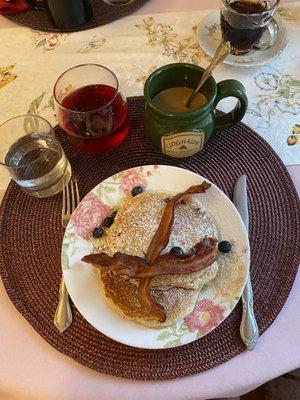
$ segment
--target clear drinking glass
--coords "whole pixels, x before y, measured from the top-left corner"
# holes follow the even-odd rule
[[[85,152],[100,153],[113,149],[121,143],[127,136],[129,127],[128,108],[127,100],[121,93],[118,80],[116,76],[112,71],[105,67],[97,64],[82,64],[69,69],[60,76],[54,86],[54,96],[57,106],[57,115],[59,126],[66,134],[71,144],[75,147]]]
[[[48,197],[56,194],[62,190],[64,184],[67,184],[71,176],[71,167],[59,142],[56,138],[52,127],[48,121],[41,117],[27,114],[14,117],[0,125],[0,166],[6,167],[14,180],[20,187],[26,193],[39,198]]]

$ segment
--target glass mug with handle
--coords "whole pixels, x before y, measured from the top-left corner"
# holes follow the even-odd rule
[[[256,50],[266,50],[274,45],[277,37],[278,30],[278,26],[273,17],[279,4],[279,0],[221,0],[220,13],[220,20],[222,36],[225,41],[229,41],[231,46],[230,53],[234,55],[244,55]]]
[[[92,18],[93,14],[92,8],[89,0],[25,0],[28,5],[36,10],[43,10],[48,8],[55,25],[61,29],[71,29],[85,24]]]
[[[225,129],[241,121],[246,111],[248,102],[244,86],[238,81],[231,79],[222,81],[217,84],[212,75],[201,88],[199,99],[195,98],[195,106],[191,102],[191,108],[187,109],[185,105],[189,97],[200,80],[205,69],[193,64],[183,63],[174,63],[162,67],[153,72],[145,82],[144,91],[145,102],[144,121],[144,131],[154,146],[168,156],[179,158],[189,157],[200,151],[213,133],[214,129]],[[234,97],[238,100],[236,107],[229,113],[217,116],[215,112],[218,102],[227,97]],[[167,91],[175,89],[172,94],[168,100]],[[165,99],[157,100],[165,93]],[[177,96],[178,104],[174,103]]]

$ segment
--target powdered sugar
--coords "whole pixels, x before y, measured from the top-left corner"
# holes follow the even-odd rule
[[[145,193],[139,196],[124,199],[120,204],[119,211],[116,217],[113,225],[108,231],[106,237],[99,239],[98,251],[104,251],[111,255],[118,251],[137,256],[144,257],[147,251],[153,236],[158,228],[166,204],[164,200],[168,196],[164,193]],[[201,203],[200,196],[194,195],[188,195],[185,200],[184,204],[178,204],[175,209],[174,221],[168,244],[163,253],[169,252],[172,247],[177,246],[181,247],[184,252],[189,252],[191,248],[205,237],[217,237],[217,230],[213,220]]]

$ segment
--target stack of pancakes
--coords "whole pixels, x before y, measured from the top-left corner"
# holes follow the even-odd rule
[[[151,278],[150,287],[150,296],[165,309],[166,321],[162,323],[152,314],[151,309],[140,303],[138,293],[140,280],[136,278],[130,278],[125,275],[115,276],[111,269],[105,268],[99,269],[107,298],[113,308],[121,312],[124,316],[149,327],[158,328],[170,325],[184,317],[192,311],[202,287],[214,278],[218,271],[218,264],[215,262],[204,269],[192,273],[172,275],[161,275]],[[158,229],[164,209],[170,196],[164,193],[143,193],[137,196],[124,199],[121,203],[113,224],[108,230],[106,235],[99,239],[97,251],[105,253],[111,256],[118,252],[145,258],[149,246],[153,236]],[[194,194],[185,196],[185,200],[175,207],[175,216],[168,244],[161,254],[168,253],[174,247],[180,247],[184,253],[189,253],[196,244],[206,237],[217,238],[217,229],[210,215],[204,208],[200,200],[204,194]]]

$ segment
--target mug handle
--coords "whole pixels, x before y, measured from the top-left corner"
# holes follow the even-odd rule
[[[45,8],[45,6],[44,6],[42,1],[32,0],[25,0],[25,3],[34,10],[39,11],[43,11]]]
[[[217,94],[215,102],[215,108],[221,99],[228,97],[235,97],[238,101],[236,106],[231,112],[221,115],[215,117],[215,129],[224,129],[229,127],[241,121],[245,114],[248,106],[248,101],[243,84],[238,81],[230,79],[219,82],[217,85]]]
[[[278,25],[274,18],[271,18],[266,24],[266,28],[267,28],[263,33],[262,37],[259,42],[259,43],[253,46],[254,51],[255,50],[266,50],[272,47],[275,43],[277,38],[278,32]],[[262,39],[266,38],[265,39],[265,40]]]

